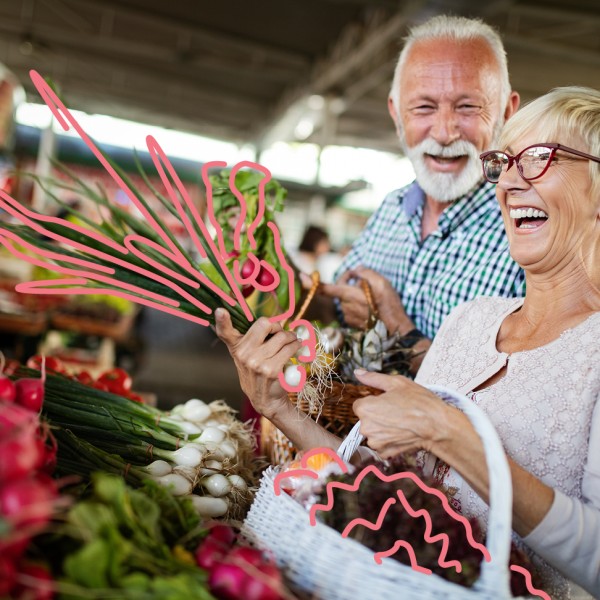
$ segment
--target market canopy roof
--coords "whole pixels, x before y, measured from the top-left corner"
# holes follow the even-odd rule
[[[57,83],[71,108],[121,117],[264,147],[274,139],[292,140],[298,135],[321,144],[357,145],[395,151],[398,143],[385,106],[395,60],[408,27],[432,15],[446,12],[481,17],[501,31],[507,46],[512,83],[526,101],[558,85],[578,84],[599,87],[600,58],[600,10],[597,0],[547,0],[540,2],[517,0],[462,1],[426,0],[395,1],[389,0],[226,0],[206,2],[187,0],[15,0],[0,3],[0,60],[18,76],[33,102],[39,100],[27,74],[32,67]]]

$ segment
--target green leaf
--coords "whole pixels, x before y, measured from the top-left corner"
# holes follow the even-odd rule
[[[83,546],[76,552],[68,556],[63,563],[63,568],[66,575],[74,582],[88,588],[106,588],[109,584],[107,575],[110,559],[110,555],[111,549],[104,539],[97,538],[92,540]]]

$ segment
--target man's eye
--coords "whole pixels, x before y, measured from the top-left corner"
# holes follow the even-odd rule
[[[470,104],[462,104],[458,106],[458,110],[462,112],[478,112],[480,109],[480,107],[476,105]]]
[[[412,112],[416,114],[427,114],[433,112],[435,109],[435,107],[431,105],[419,105],[412,108],[411,111]]]

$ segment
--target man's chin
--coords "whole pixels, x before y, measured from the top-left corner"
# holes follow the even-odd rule
[[[473,173],[468,176],[463,173],[456,175],[452,173],[443,173],[427,170],[423,172],[416,171],[416,178],[417,182],[429,198],[437,202],[444,203],[454,202],[466,195],[481,182],[481,175]]]

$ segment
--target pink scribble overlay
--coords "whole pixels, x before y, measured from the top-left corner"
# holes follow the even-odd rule
[[[333,449],[325,447],[318,447],[310,450],[304,453],[300,462],[303,469],[295,469],[278,473],[275,477],[274,482],[274,491],[276,496],[280,496],[282,489],[281,482],[285,479],[305,476],[317,479],[318,475],[315,471],[307,467],[308,459],[313,456],[319,454],[325,454],[331,458],[339,467],[343,473],[348,473],[348,466],[337,454]],[[311,526],[317,523],[311,520]]]
[[[315,527],[317,523],[316,512],[332,510],[334,505],[333,490],[338,489],[357,492],[364,477],[372,474],[387,483],[403,479],[410,479],[426,493],[432,494],[438,498],[447,514],[464,526],[468,542],[474,548],[481,552],[485,561],[489,563],[492,559],[488,550],[485,546],[474,539],[471,525],[467,519],[452,509],[446,496],[440,491],[425,484],[419,476],[411,472],[403,472],[385,476],[375,465],[369,465],[359,472],[352,484],[331,481],[326,484],[326,502],[313,505],[309,511],[309,524]],[[449,535],[443,533],[432,535],[433,523],[430,515],[426,509],[414,510],[401,490],[397,490],[396,494],[404,509],[413,518],[421,517],[425,520],[426,528],[424,535],[425,541],[433,544],[441,541],[442,547],[437,563],[443,568],[454,567],[459,574],[462,570],[462,564],[456,560],[446,560],[450,541]],[[306,468],[308,457],[321,453],[326,454],[339,465],[344,473],[348,473],[348,466],[331,448],[321,447],[312,449],[304,454],[301,460],[302,469],[294,469],[278,473],[274,479],[274,492],[278,497],[281,493],[281,482],[288,478],[303,477],[318,478],[318,474],[313,470]],[[389,550],[375,552],[374,559],[377,564],[382,564],[382,559],[393,555],[402,547],[408,552],[411,569],[424,574],[432,574],[431,570],[418,564],[413,546],[407,540],[397,540]],[[377,532],[380,529],[389,510],[398,500],[391,496],[383,505],[374,523],[362,518],[356,518],[350,521],[341,534],[345,539],[355,527],[362,526]],[[533,587],[531,573],[523,567],[510,564],[510,569],[524,576],[527,589],[531,595],[550,600],[548,594]]]
[[[31,80],[64,131],[73,128],[160,239],[161,244],[138,234],[128,234],[121,244],[104,235],[63,219],[39,214],[26,208],[0,189],[0,206],[16,219],[40,235],[78,251],[137,273],[168,287],[203,313],[210,315],[213,311],[176,282],[197,290],[203,284],[230,306],[239,305],[248,321],[253,321],[253,315],[238,285],[250,284],[261,291],[272,291],[282,282],[274,267],[251,252],[247,255],[256,267],[249,278],[241,278],[238,261],[234,261],[233,273],[226,267],[227,256],[222,231],[215,218],[211,184],[208,175],[209,169],[227,166],[222,160],[205,163],[202,168],[202,178],[206,187],[209,219],[217,231],[216,244],[171,163],[155,138],[147,135],[146,142],[149,153],[166,191],[197,251],[203,259],[208,258],[197,232],[197,227],[216,259],[234,295],[221,289],[200,270],[190,263],[172,239],[118,174],[39,73],[31,69]],[[179,301],[119,280],[114,269],[83,258],[76,258],[33,246],[18,235],[0,227],[0,243],[16,257],[34,265],[63,274],[66,278],[19,283],[15,288],[18,292],[36,294],[103,294],[112,295],[168,313],[204,326],[210,325],[207,319],[181,311]],[[230,189],[240,203],[240,216],[234,232],[234,246],[239,252],[247,210],[246,201],[235,185],[235,176],[241,168],[251,168],[265,174],[260,183],[257,215],[245,232],[253,251],[257,246],[254,233],[264,215],[265,207],[265,187],[271,178],[269,170],[255,162],[243,161],[232,167],[229,180]],[[286,311],[268,319],[272,322],[287,321],[295,311],[294,276],[281,247],[281,236],[275,224],[269,221],[266,225],[272,231],[277,259],[288,276],[290,305]],[[67,238],[46,228],[45,223],[58,224],[119,254],[115,256]],[[160,264],[144,253],[143,246],[161,254],[186,271],[186,276]],[[256,279],[261,266],[273,275],[273,284],[260,286]],[[126,259],[130,254],[155,269],[160,268],[161,276]],[[312,347],[310,355],[314,359],[316,339],[312,325],[306,321],[306,326],[311,332]],[[298,369],[304,372],[302,385],[306,379],[306,369],[298,364]],[[16,248],[16,244],[36,255],[27,254]],[[58,260],[70,266],[54,264],[51,260]],[[282,381],[286,391],[293,391]]]

